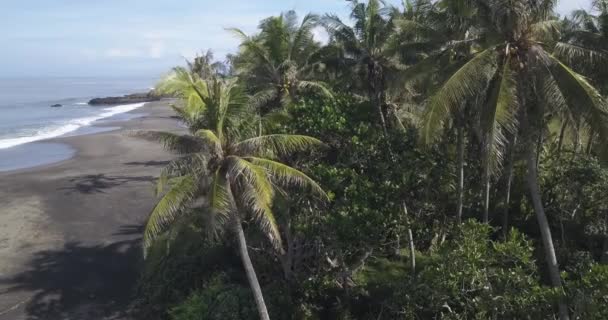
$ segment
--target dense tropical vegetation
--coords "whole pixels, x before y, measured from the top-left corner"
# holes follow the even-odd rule
[[[608,108],[608,1],[595,0],[592,12],[578,10],[563,18],[554,13],[555,0],[407,0],[398,8],[378,0],[350,1],[351,21],[342,21],[335,14],[307,15],[301,20],[291,11],[261,21],[258,34],[248,35],[238,29],[230,29],[241,41],[239,52],[218,63],[209,51],[173,71],[158,84],[157,91],[177,97],[173,108],[187,128],[187,132],[142,132],[179,154],[162,172],[157,186],[160,200],[150,216],[144,232],[145,268],[140,282],[138,312],[145,319],[604,319],[608,318]],[[315,29],[325,29],[330,39],[322,44],[313,37]]]

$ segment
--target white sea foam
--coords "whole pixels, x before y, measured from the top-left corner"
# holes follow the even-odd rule
[[[121,105],[102,109],[103,112],[96,116],[73,119],[64,124],[57,127],[48,128],[44,128],[29,136],[19,137],[0,140],[0,149],[5,149],[26,143],[48,139],[58,137],[74,131],[84,126],[92,125],[95,121],[110,117],[118,114],[128,112],[141,107],[146,103],[138,103],[136,104]]]
[[[75,103],[75,105],[88,105],[88,103],[86,102],[77,102],[79,103]]]

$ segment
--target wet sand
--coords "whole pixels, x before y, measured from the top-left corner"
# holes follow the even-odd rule
[[[126,121],[103,123],[108,127],[121,127],[117,130],[86,135],[52,139],[41,143],[62,143],[72,148],[75,153],[72,158],[57,163],[29,169],[0,173],[0,319],[129,319],[124,313],[133,298],[132,291],[137,279],[141,256],[140,244],[142,225],[155,203],[154,184],[161,167],[174,157],[159,144],[136,138],[129,134],[133,130],[155,130],[182,131],[167,102],[154,102],[132,112],[148,115]]]

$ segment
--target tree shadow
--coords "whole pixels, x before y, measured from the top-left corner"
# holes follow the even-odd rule
[[[72,186],[59,188],[59,190],[67,190],[70,192],[79,192],[84,194],[101,193],[105,193],[104,190],[123,185],[130,182],[151,182],[156,179],[152,176],[107,176],[104,174],[98,174],[94,175],[86,175],[70,179],[69,181],[75,184]]]
[[[120,227],[118,231],[112,234],[112,235],[116,236],[137,235],[139,236],[143,234],[145,227],[145,225],[141,224],[134,224],[132,225],[124,225]]]
[[[165,166],[169,164],[171,162],[168,160],[164,161],[160,161],[152,160],[152,161],[132,162],[123,163],[126,165],[135,166],[143,166],[147,167],[152,166]]]
[[[130,240],[118,241],[108,245],[85,246],[77,242],[66,243],[62,249],[37,252],[24,271],[7,280],[1,280],[0,284],[8,287],[7,293],[20,291],[35,292],[25,306],[26,319],[99,319],[109,317],[123,317],[132,299],[132,293],[137,280],[141,257],[140,237]],[[132,233],[135,229],[127,228]]]

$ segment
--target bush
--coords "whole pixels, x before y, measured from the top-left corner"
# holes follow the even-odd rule
[[[228,320],[255,319],[257,315],[252,295],[249,288],[245,286],[236,285],[229,282],[229,278],[224,273],[219,273],[212,278],[204,289],[198,290],[192,293],[186,300],[170,310],[170,316],[172,320]]]
[[[492,241],[490,237],[492,230],[490,226],[470,221],[465,223],[456,230],[453,238],[443,243],[426,268],[416,277],[412,278],[402,290],[400,299],[401,311],[408,318],[463,319],[540,319],[551,318],[552,310],[547,308],[552,305],[553,290],[541,285],[536,266],[533,258],[533,248],[528,240],[516,230],[511,231],[506,241],[502,242]]]
[[[608,265],[593,264],[586,272],[581,275],[580,279],[567,281],[567,288],[569,295],[569,299],[571,302],[571,306],[574,311],[573,319],[608,319]]]

